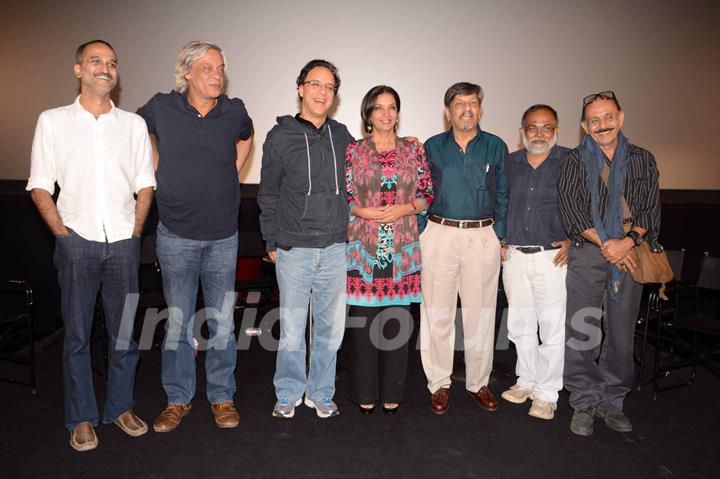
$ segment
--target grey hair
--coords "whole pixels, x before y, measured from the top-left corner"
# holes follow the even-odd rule
[[[481,104],[484,98],[484,93],[480,85],[468,82],[461,82],[453,85],[445,92],[444,103],[445,107],[449,107],[451,103],[456,96],[476,95]]]
[[[174,70],[175,90],[180,93],[184,93],[188,88],[188,83],[185,76],[190,73],[193,63],[201,58],[210,50],[215,50],[219,52],[227,68],[227,60],[223,51],[218,45],[207,41],[196,41],[187,42],[181,49],[178,55]]]

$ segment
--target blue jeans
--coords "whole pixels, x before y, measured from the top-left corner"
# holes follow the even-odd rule
[[[225,239],[206,241],[185,239],[171,233],[161,222],[157,229],[157,254],[161,268],[164,293],[169,312],[162,352],[162,384],[170,404],[185,404],[191,401],[196,392],[196,370],[194,337],[200,343],[201,349],[206,350],[205,363],[208,401],[213,404],[232,399],[236,390],[235,373],[237,354],[234,334],[235,278],[238,243],[237,233]],[[206,342],[200,335],[201,321],[195,322],[199,279],[202,285],[205,317],[210,335]]]
[[[336,355],[343,338],[345,318],[346,289],[345,244],[338,243],[325,248],[292,248],[287,251],[278,249],[276,270],[280,296],[280,326],[281,330],[274,382],[277,397],[295,401],[305,395],[312,400],[334,397],[335,390]],[[311,300],[313,316],[309,373],[306,370],[306,355],[305,330],[308,319],[308,305]]]
[[[137,302],[137,296],[129,302],[128,311],[124,312],[127,294],[138,293],[138,273],[140,258],[140,240],[136,237],[111,243],[90,241],[86,240],[71,230],[69,235],[56,238],[54,262],[58,272],[58,281],[61,291],[61,310],[64,326],[63,374],[64,384],[65,425],[70,431],[82,422],[89,421],[96,427],[98,423],[98,411],[94,391],[91,364],[91,333],[97,292],[101,292],[108,338],[108,368],[107,395],[102,422],[110,423],[127,410],[134,409],[133,391],[138,355],[137,345],[131,337]]]

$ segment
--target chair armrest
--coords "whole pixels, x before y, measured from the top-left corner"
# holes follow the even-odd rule
[[[5,278],[0,278],[0,292],[14,294],[21,294],[25,296],[25,303],[28,308],[33,304],[33,294],[32,289],[27,281],[19,279]]]

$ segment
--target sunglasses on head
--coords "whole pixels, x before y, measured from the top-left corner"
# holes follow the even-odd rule
[[[613,91],[604,91],[589,95],[583,98],[583,106],[587,106],[589,104],[594,102],[599,99],[613,100],[617,100]]]

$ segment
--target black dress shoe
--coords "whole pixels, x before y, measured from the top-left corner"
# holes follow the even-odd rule
[[[363,405],[359,404],[357,406],[360,411],[365,415],[371,415],[375,411],[375,407],[373,404],[373,406],[369,408],[363,407]]]
[[[398,404],[396,407],[392,408],[387,408],[384,404],[382,408],[383,409],[383,413],[387,415],[393,415],[397,413],[399,409],[400,405]]]

